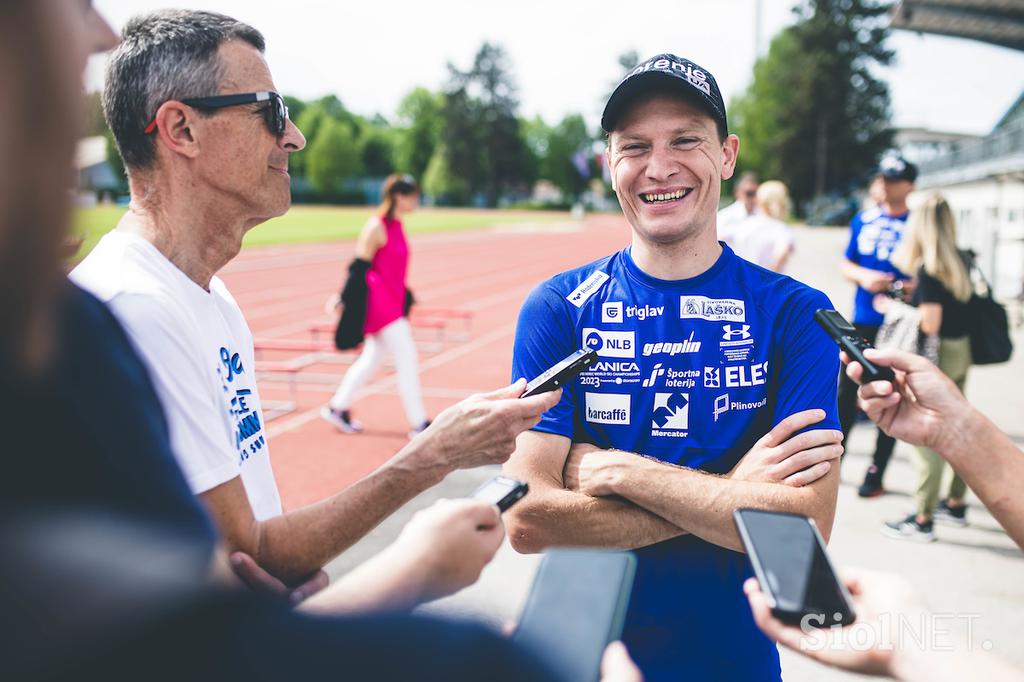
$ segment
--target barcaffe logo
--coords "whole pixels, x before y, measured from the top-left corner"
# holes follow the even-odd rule
[[[586,421],[593,423],[627,425],[630,421],[630,394],[605,394],[585,393]]]
[[[713,321],[745,322],[745,301],[736,299],[712,299],[702,296],[680,296],[680,318],[685,319],[701,319]]]

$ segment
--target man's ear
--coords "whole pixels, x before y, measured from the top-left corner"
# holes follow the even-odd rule
[[[180,102],[172,100],[163,103],[157,111],[155,118],[157,125],[156,133],[159,139],[170,151],[194,159],[199,153],[199,146],[194,127],[198,115],[195,110]]]
[[[617,192],[615,184],[615,176],[613,171],[612,162],[612,155],[610,147],[610,138],[605,150],[606,164],[608,165],[610,178],[611,180],[611,185],[613,192]]]
[[[721,176],[723,180],[728,180],[733,176],[738,158],[739,144],[740,142],[738,136],[734,134],[730,134],[722,144],[722,172]]]

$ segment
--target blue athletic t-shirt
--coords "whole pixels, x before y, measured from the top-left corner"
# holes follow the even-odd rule
[[[902,237],[909,213],[896,216],[887,215],[879,207],[857,213],[851,222],[851,237],[845,253],[847,260],[863,267],[892,274],[901,279],[909,278],[890,263],[890,259]],[[854,323],[879,327],[884,320],[884,316],[876,311],[872,304],[874,294],[858,286],[856,291],[855,300]]]
[[[814,428],[838,429],[836,383],[839,366],[837,345],[812,320],[815,309],[832,307],[824,293],[743,260],[723,245],[723,254],[707,272],[688,280],[666,281],[649,277],[634,264],[629,249],[551,278],[533,290],[520,312],[514,348],[513,378],[534,377],[581,346],[598,350],[599,362],[565,387],[561,402],[545,414],[535,429],[608,448],[617,448],[717,474],[727,473],[760,437],[788,415],[810,408],[824,408],[828,418]],[[780,666],[776,647],[756,628],[741,583],[752,574],[746,556],[688,535],[637,550],[639,564],[623,638],[648,680],[780,680]]]

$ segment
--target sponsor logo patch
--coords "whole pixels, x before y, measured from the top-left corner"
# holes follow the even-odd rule
[[[623,304],[620,300],[616,302],[605,302],[602,306],[602,323],[621,323],[623,320]]]
[[[745,301],[737,299],[712,299],[702,296],[680,296],[680,319],[701,319],[713,321],[745,322]]]
[[[664,306],[653,306],[645,305],[641,307],[637,306],[630,306],[626,307],[625,312],[627,318],[643,321],[649,318],[658,317],[664,313]]]
[[[582,332],[583,346],[597,352],[600,357],[625,358],[635,358],[635,332],[630,331],[626,332],[600,330],[593,328],[584,328]]]
[[[748,402],[731,401],[729,394],[724,394],[715,398],[713,411],[714,421],[717,422],[722,415],[731,411],[743,411],[759,409],[767,405],[767,395],[760,400]]]
[[[703,382],[705,388],[735,388],[745,388],[766,385],[768,377],[768,361],[751,365],[744,365],[720,367],[704,367]]]
[[[723,327],[723,333],[719,346],[727,361],[734,362],[743,362],[748,361],[753,350],[754,340],[750,332],[750,324],[735,325],[726,323]]]
[[[577,308],[581,308],[585,302],[597,292],[600,288],[610,277],[605,273],[600,271],[595,271],[565,298]]]
[[[655,396],[652,423],[652,436],[681,437],[687,437],[689,429],[688,419],[689,415],[690,398],[688,393],[656,393]]]
[[[695,332],[691,332],[688,339],[679,341],[648,343],[645,343],[642,352],[643,356],[660,355],[665,355],[674,356],[678,354],[682,354],[695,353],[699,352],[702,345],[700,341],[694,341]]]
[[[596,362],[588,371],[581,374],[579,381],[581,386],[598,387],[605,383],[613,383],[617,385],[641,383],[641,371],[639,365],[632,361],[618,361],[606,360]]]
[[[585,393],[586,421],[592,423],[627,425],[630,421],[630,394],[605,394]]]

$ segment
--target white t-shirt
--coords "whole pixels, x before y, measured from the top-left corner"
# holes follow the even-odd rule
[[[742,201],[735,201],[731,204],[717,212],[717,222],[718,236],[719,240],[729,243],[733,231],[737,224],[749,217],[745,206]]]
[[[281,514],[281,502],[270,463],[260,399],[255,380],[252,334],[237,304],[220,279],[214,276],[208,292],[195,283],[143,238],[116,230],[106,234],[92,251],[71,273],[71,280],[106,302],[128,333],[150,371],[169,424],[172,448],[194,494],[205,492],[240,475],[256,520],[261,520]]]
[[[760,214],[755,214],[734,225],[727,238],[719,237],[724,241],[742,258],[766,268],[773,266],[781,256],[792,250],[795,241],[790,227],[782,221]]]

